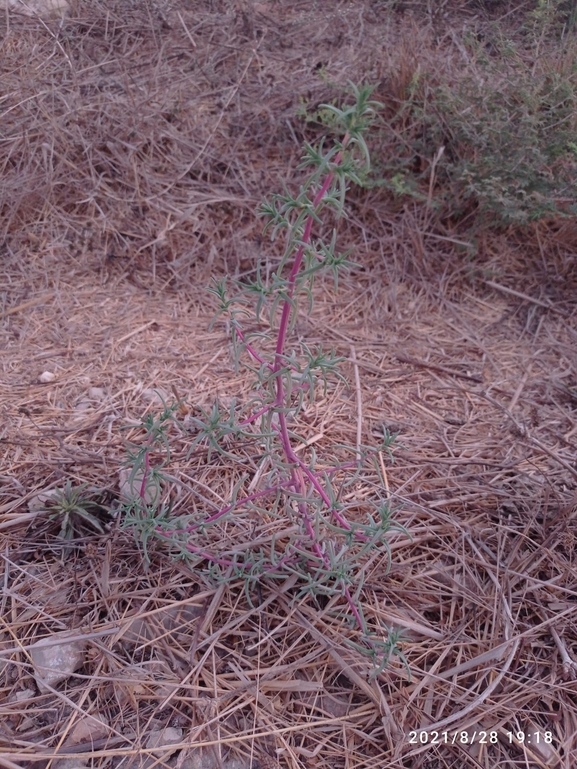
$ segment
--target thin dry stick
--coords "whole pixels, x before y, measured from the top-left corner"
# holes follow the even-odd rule
[[[562,640],[554,626],[550,626],[550,632],[558,648],[563,664],[563,672],[566,680],[577,680],[577,661],[573,659],[564,640]]]
[[[0,756],[0,766],[4,767],[4,769],[22,769],[21,765],[15,763],[11,761],[7,758],[1,755]]]
[[[512,643],[512,647],[509,655],[502,669],[487,688],[483,691],[468,705],[460,711],[455,712],[446,718],[431,725],[420,728],[428,732],[445,730],[455,722],[459,723],[460,728],[466,728],[467,724],[464,723],[464,718],[477,708],[500,686],[501,682],[508,672],[511,665],[517,653],[520,642],[518,636]],[[473,713],[471,723],[474,723],[478,713]]]
[[[427,208],[430,208],[431,206],[436,175],[436,168],[443,155],[445,150],[445,146],[440,146],[431,165],[428,194],[427,199]]]
[[[526,384],[530,374],[530,366],[522,377],[510,402],[508,408],[511,413],[516,405]]]
[[[386,490],[388,494],[390,494],[390,490],[387,472],[386,473],[386,468],[384,462],[382,450],[378,452],[379,464],[382,473],[384,485]]]
[[[539,448],[566,469],[577,479],[577,470],[567,462],[556,454],[549,448],[536,438],[530,435],[527,428],[518,422],[507,407],[504,406],[491,396],[484,392],[480,392],[479,395],[503,411],[513,423],[520,435],[531,443]]]
[[[360,460],[362,456],[362,424],[363,420],[362,397],[361,383],[360,378],[355,347],[351,344],[351,360],[353,364],[355,380],[357,407],[357,423],[356,444],[357,458]]]
[[[99,750],[91,750],[88,745],[86,750],[79,750],[79,746],[63,746],[57,754],[49,748],[37,753],[8,752],[0,755],[5,759],[20,758],[24,756],[28,762],[44,761],[53,759],[65,754],[74,754],[77,759],[87,759],[129,756],[153,757],[157,751],[165,749],[173,752],[184,749],[190,749],[192,743],[188,740],[167,745],[159,745],[149,748],[118,748]],[[241,743],[250,743],[254,740],[263,740],[268,737],[277,737],[282,735],[301,732],[307,736],[314,727],[321,728],[331,726],[340,727],[343,721],[354,723],[357,716],[353,713],[337,717],[311,719],[307,722],[295,724],[289,726],[264,729],[255,734],[237,734],[233,736],[225,736],[218,739],[194,741],[194,747],[198,749],[212,746],[233,745]],[[120,736],[117,741],[130,742],[129,738]],[[95,745],[108,742],[106,740],[95,741]]]
[[[568,470],[573,477],[577,478],[577,470],[567,462],[560,457],[539,440],[527,434],[527,437],[530,442],[539,448],[562,466],[567,470]]]
[[[559,312],[552,304],[544,302],[540,300],[518,291],[501,285],[486,279],[485,284],[497,290],[540,306],[550,310],[553,310]]]
[[[48,301],[53,298],[53,292],[40,297],[37,297],[14,307],[12,307],[5,311],[0,314],[0,320],[11,315]]]
[[[186,34],[192,45],[196,50],[197,46],[197,45],[191,33],[187,27],[179,11],[177,11],[177,15]]]
[[[448,374],[452,376],[481,384],[483,381],[481,377],[461,373],[439,365],[433,364],[423,361],[417,360],[409,356],[402,354],[396,354],[396,359],[400,362],[405,363],[422,368],[428,369],[442,373]]]

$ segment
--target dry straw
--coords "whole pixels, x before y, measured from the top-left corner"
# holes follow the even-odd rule
[[[320,455],[333,445],[377,442],[384,427],[399,435],[395,456],[340,499],[368,498],[383,481],[411,538],[399,532],[390,537],[391,571],[378,559],[367,559],[361,606],[367,622],[400,628],[412,678],[395,658],[381,675],[369,681],[366,662],[342,644],[350,629],[334,619],[333,606],[293,600],[296,580],[267,587],[258,603],[230,585],[209,590],[193,572],[153,548],[147,572],[133,538],[114,523],[104,536],[88,530],[66,557],[59,522],[33,506],[35,494],[84,484],[104,490],[98,500],[114,508],[127,439],[141,439],[140,419],[163,411],[155,392],[186,397],[177,418],[200,418],[217,396],[223,405],[251,400],[253,377],[234,372],[223,330],[207,330],[213,311],[202,288],[215,273],[254,281],[257,257],[274,270],[281,256],[263,240],[253,211],[264,193],[278,190],[279,178],[296,190],[304,177],[296,169],[303,139],[316,143],[321,128],[298,117],[300,99],[308,114],[339,97],[346,80],[380,82],[376,96],[393,114],[417,69],[438,82],[483,75],[483,58],[496,41],[494,20],[516,42],[525,8],[518,4],[441,4],[452,16],[435,20],[423,4],[406,3],[407,13],[391,12],[391,3],[222,3],[180,5],[80,2],[62,23],[2,13],[2,237],[0,301],[0,523],[2,574],[0,605],[0,761],[5,767],[36,767],[66,756],[104,767],[134,766],[148,756],[159,766],[185,762],[200,747],[206,760],[296,769],[457,766],[570,766],[575,763],[575,470],[576,438],[575,226],[556,217],[521,228],[468,230],[451,218],[438,220],[418,201],[400,201],[382,188],[351,193],[349,219],[339,223],[339,242],[362,266],[340,280],[338,304],[331,281],[315,286],[313,314],[298,316],[294,333],[310,346],[335,347],[352,386],[338,382],[292,426]],[[237,464],[188,456],[191,435],[173,433],[165,493],[176,511],[215,512],[224,506],[239,478]],[[38,693],[29,651],[35,641],[68,630],[87,643],[84,667],[53,691]],[[543,36],[539,64],[563,69],[572,49]],[[177,748],[152,756],[150,735],[167,727],[183,730]],[[72,744],[70,734],[96,716],[106,721],[105,734]],[[508,736],[548,731],[555,737],[549,747]],[[425,735],[432,728],[468,736],[434,744]],[[498,743],[471,744],[473,732],[495,729]],[[437,148],[422,158],[426,197]],[[465,31],[489,41],[472,54]],[[523,38],[516,51],[533,64],[533,51]],[[447,149],[435,169],[435,185],[441,180]],[[244,472],[255,472],[254,456],[246,452]],[[385,158],[399,137],[378,144]],[[264,543],[279,529],[276,522],[260,534]],[[410,742],[410,730],[423,730],[423,742]],[[37,381],[46,370],[54,374],[52,382]]]

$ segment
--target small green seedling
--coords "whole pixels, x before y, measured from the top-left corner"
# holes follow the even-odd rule
[[[255,375],[252,399],[245,403],[232,402],[226,409],[217,404],[200,418],[191,418],[188,429],[177,422],[176,407],[166,408],[157,419],[143,420],[144,437],[138,450],[131,446],[134,477],[141,478],[141,496],[125,506],[123,520],[134,532],[148,560],[151,541],[161,542],[174,558],[186,560],[195,573],[214,585],[242,581],[249,600],[265,583],[296,578],[295,600],[334,598],[337,617],[355,626],[361,637],[354,647],[370,657],[376,675],[397,651],[399,637],[375,619],[368,623],[362,611],[362,591],[368,558],[390,563],[389,531],[403,529],[392,519],[388,492],[381,472],[382,454],[390,454],[395,437],[384,430],[378,446],[336,446],[330,460],[319,461],[314,446],[309,448],[294,427],[306,406],[343,380],[337,367],[344,359],[295,338],[294,331],[301,296],[311,312],[314,280],[322,272],[338,287],[338,273],[355,268],[348,252],[336,252],[336,227],[326,240],[313,239],[313,230],[345,214],[345,199],[350,183],[360,185],[370,169],[369,151],[364,136],[380,105],[370,99],[372,88],[351,86],[354,102],[340,109],[333,104],[321,106],[319,115],[328,123],[327,132],[332,138],[315,149],[307,143],[301,167],[309,169],[309,176],[295,195],[287,189],[265,201],[258,212],[266,220],[265,233],[286,237],[284,252],[274,273],[255,264],[255,281],[214,280],[210,291],[217,304],[217,317],[222,317],[231,333],[236,365],[242,364]],[[169,460],[168,430],[189,431],[189,458],[203,454],[205,463],[222,462],[239,469],[225,506],[207,513],[206,508],[187,510],[176,515],[160,499],[151,504],[144,496],[149,482]],[[285,532],[264,545],[250,545],[254,522],[271,523],[277,521]],[[372,473],[371,492],[357,499],[350,492],[342,502],[341,492],[352,487],[364,472]],[[257,472],[251,472],[242,453],[236,453],[238,444],[255,445],[249,455]],[[235,534],[246,546],[233,545]]]
[[[102,517],[108,514],[107,508],[96,500],[98,494],[98,490],[90,489],[85,483],[74,487],[69,479],[64,488],[56,491],[46,503],[45,509],[49,514],[50,519],[60,523],[59,538],[69,542],[88,533],[104,534],[105,530],[102,521]]]

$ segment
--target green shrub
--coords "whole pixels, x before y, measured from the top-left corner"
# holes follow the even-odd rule
[[[394,200],[403,205],[412,200],[428,206],[441,220],[473,226],[521,226],[542,218],[576,215],[577,156],[575,151],[577,130],[577,44],[565,38],[562,45],[545,41],[557,22],[570,19],[559,3],[543,0],[527,17],[524,33],[513,40],[496,22],[482,37],[469,33],[464,36],[460,48],[463,67],[438,74],[428,58],[425,64],[412,53],[409,72],[398,100],[392,93],[372,141],[373,172],[365,184],[389,190]]]

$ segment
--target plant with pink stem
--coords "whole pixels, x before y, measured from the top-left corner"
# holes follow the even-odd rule
[[[332,271],[337,288],[338,270],[352,267],[347,255],[335,252],[336,231],[329,244],[311,239],[314,225],[321,224],[321,210],[330,209],[343,216],[348,181],[359,183],[370,167],[369,153],[363,136],[380,104],[370,100],[372,88],[352,86],[355,102],[344,110],[328,104],[322,107],[334,130],[342,135],[327,152],[307,145],[302,167],[315,167],[296,197],[286,191],[263,204],[259,213],[269,219],[264,231],[272,230],[272,240],[281,229],[287,230],[287,244],[277,270],[265,284],[258,266],[254,283],[238,284],[239,293],[230,299],[226,278],[209,289],[219,302],[218,316],[226,315],[238,363],[243,352],[253,361],[246,366],[258,375],[257,396],[241,410],[233,403],[226,414],[216,405],[211,413],[192,421],[197,432],[189,454],[206,446],[209,456],[214,452],[238,460],[230,448],[231,439],[245,439],[263,446],[262,461],[267,462],[268,474],[262,473],[265,487],[239,497],[248,477],[243,473],[228,505],[208,515],[171,516],[169,506],[145,505],[144,494],[152,472],[149,454],[168,423],[175,420],[176,406],[166,408],[159,418],[148,425],[148,441],[135,457],[141,473],[140,490],[134,503],[125,510],[125,524],[136,529],[145,547],[150,537],[168,544],[174,554],[192,562],[196,573],[203,573],[214,582],[243,579],[250,600],[250,589],[264,578],[282,580],[296,573],[302,586],[299,594],[342,595],[361,634],[360,642],[351,645],[372,657],[378,671],[383,668],[392,653],[398,653],[398,635],[384,628],[368,629],[360,601],[365,557],[380,549],[388,559],[387,531],[403,528],[391,521],[389,503],[379,490],[374,498],[362,502],[372,508],[366,523],[347,520],[346,510],[354,506],[340,503],[331,478],[347,464],[361,471],[364,461],[383,449],[389,452],[393,437],[385,434],[382,446],[367,448],[357,460],[319,471],[314,448],[308,463],[299,457],[294,447],[303,441],[288,426],[302,408],[306,396],[312,402],[320,379],[326,391],[331,373],[342,378],[335,367],[342,360],[301,343],[298,351],[287,352],[288,340],[296,319],[299,294],[306,293],[311,307],[313,278],[321,271]],[[263,519],[288,518],[295,524],[283,544],[272,536],[270,549],[219,547],[209,529],[226,518],[240,524],[249,511]],[[247,332],[243,324],[252,307],[258,325],[264,308],[268,309],[271,330],[280,312],[274,352],[258,352],[253,339],[263,334]]]

